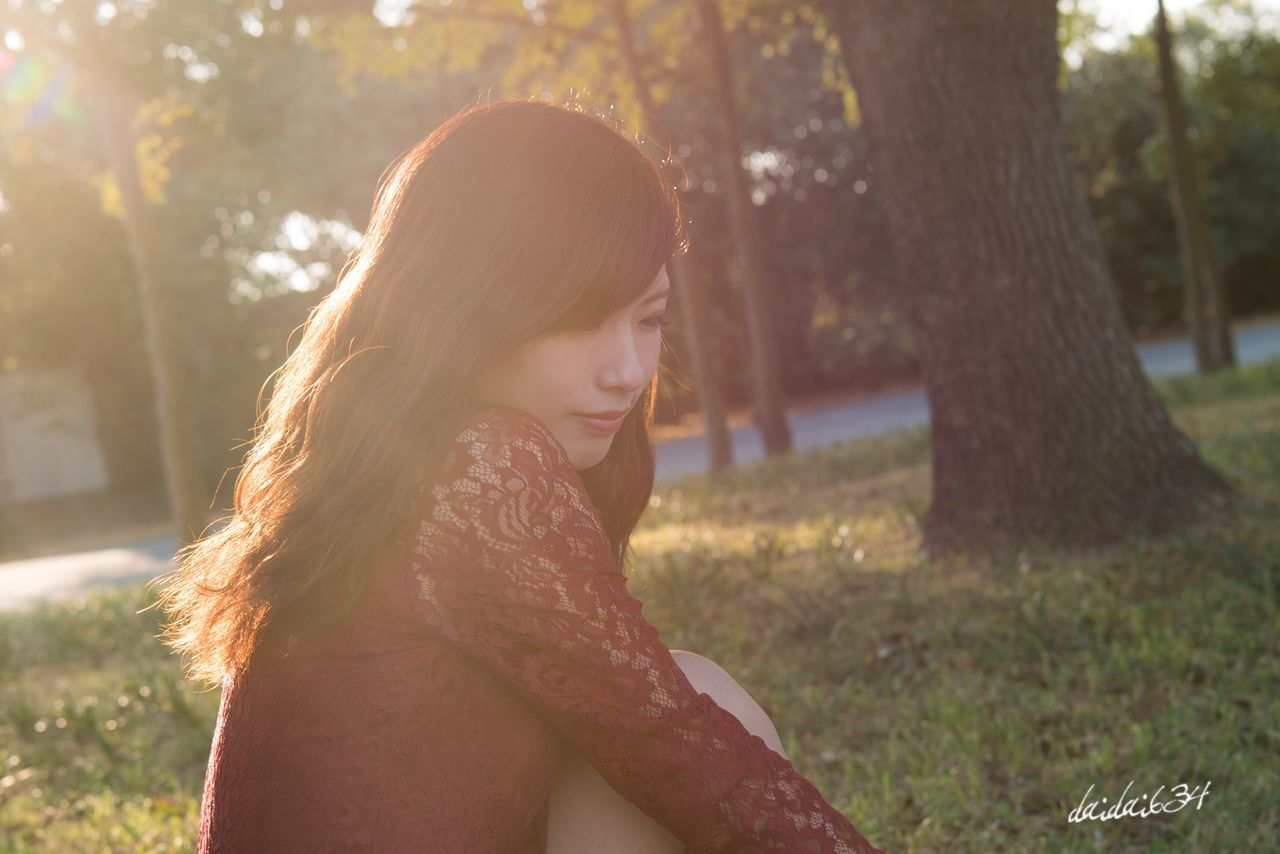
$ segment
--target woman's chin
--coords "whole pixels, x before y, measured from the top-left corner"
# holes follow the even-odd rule
[[[574,468],[580,472],[590,468],[598,464],[603,461],[611,445],[611,440],[604,445],[602,449],[597,448],[583,449],[577,452],[572,461]]]

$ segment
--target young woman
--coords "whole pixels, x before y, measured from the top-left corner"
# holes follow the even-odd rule
[[[163,590],[169,643],[186,655],[191,676],[223,685],[202,803],[200,851],[645,852],[877,852],[781,754],[776,733],[759,707],[714,662],[665,647],[625,584],[629,539],[653,489],[654,461],[650,432],[667,291],[664,262],[687,245],[676,197],[640,146],[610,121],[579,108],[526,100],[477,104],[452,117],[389,167],[380,184],[365,241],[333,292],[312,311],[300,344],[284,363],[235,489],[235,513],[225,528],[183,550],[181,569]]]

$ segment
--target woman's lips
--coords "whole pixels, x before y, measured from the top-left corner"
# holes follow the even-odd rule
[[[575,413],[589,428],[602,433],[611,434],[616,432],[621,428],[622,424],[625,419],[625,415],[612,420],[606,419],[593,418],[583,415]]]

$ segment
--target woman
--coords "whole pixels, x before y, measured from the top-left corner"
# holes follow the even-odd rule
[[[668,282],[663,264],[686,244],[677,200],[641,147],[601,116],[535,101],[502,101],[472,106],[451,118],[394,163],[383,176],[364,243],[335,290],[312,311],[300,344],[284,363],[235,490],[235,514],[225,528],[183,550],[181,569],[163,592],[169,642],[187,656],[191,676],[222,684],[222,698],[206,776],[199,841],[201,851],[655,852],[756,851],[864,852],[877,850],[764,740],[763,713],[711,662],[680,653],[686,668],[744,714],[741,720],[696,687],[644,617],[622,571],[632,531],[653,489],[654,459],[649,435]]]

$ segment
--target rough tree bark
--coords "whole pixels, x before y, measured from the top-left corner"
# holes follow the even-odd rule
[[[1163,532],[1196,519],[1230,499],[1231,489],[1172,422],[1141,368],[1123,320],[1100,240],[1070,164],[1058,108],[1055,0],[832,0],[827,4],[872,142],[873,169],[883,182],[895,252],[904,279],[932,416],[933,498],[923,527],[930,551],[981,550],[1035,543],[1088,547],[1112,542],[1132,532]]]
[[[1207,213],[1203,201],[1200,178],[1188,138],[1188,117],[1178,81],[1167,17],[1162,0],[1158,4],[1155,25],[1160,87],[1169,151],[1169,190],[1178,234],[1183,273],[1184,301],[1199,372],[1206,373],[1236,364],[1228,303],[1218,270]]]

